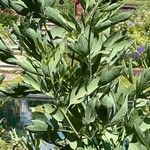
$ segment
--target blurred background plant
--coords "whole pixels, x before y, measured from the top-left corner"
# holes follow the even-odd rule
[[[133,47],[133,52],[132,52],[126,57],[130,56],[133,61],[133,67],[138,68],[143,68],[141,67],[148,68],[149,66],[149,60],[148,62],[149,56],[149,52],[148,47],[150,40],[150,5],[149,0],[122,0],[123,4],[125,4],[125,6],[129,7],[132,12],[132,17],[124,23],[121,23],[115,26],[114,30],[123,30],[127,29],[129,33],[129,36],[135,41]]]
[[[130,32],[131,37],[135,39],[138,46],[139,45],[144,45],[148,42],[150,41],[150,4],[144,3],[143,5],[139,6],[138,7],[134,12],[132,17],[127,23],[129,32]]]
[[[115,26],[115,30],[123,30],[127,28],[130,34],[130,35],[135,41],[138,47],[139,46],[145,46],[146,43],[150,41],[150,4],[148,0],[142,0],[144,1],[138,0],[123,0],[122,3],[126,5],[126,6],[130,8],[130,9],[133,13],[131,18],[125,23],[121,23]]]
[[[68,13],[69,11],[72,15],[74,12],[74,3],[73,3],[69,0],[56,0],[55,6],[53,6],[63,12]]]
[[[19,16],[17,15],[16,14],[14,11],[7,9],[6,9],[2,7],[0,9],[0,37],[7,38],[10,33],[10,30],[9,32],[12,22],[17,22],[17,20]]]

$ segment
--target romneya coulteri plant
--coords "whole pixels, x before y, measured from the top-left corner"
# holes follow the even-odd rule
[[[23,53],[22,59],[19,59],[14,56],[11,49],[1,40],[0,45],[0,59],[6,63],[19,65],[22,69],[22,82],[7,89],[1,91],[9,96],[18,97],[24,96],[30,93],[42,93],[53,98],[55,102],[44,104],[42,109],[45,116],[45,121],[37,120],[33,120],[33,124],[26,127],[29,132],[34,134],[34,138],[30,138],[32,142],[32,149],[38,149],[35,141],[43,140],[52,144],[59,149],[98,150],[103,149],[107,150],[150,149],[149,132],[149,123],[150,121],[145,100],[150,94],[148,87],[150,86],[150,80],[149,67],[139,78],[135,84],[133,80],[132,67],[132,63],[130,60],[127,64],[124,60],[125,56],[129,51],[129,49],[133,42],[128,36],[126,31],[114,31],[112,29],[116,24],[127,20],[131,14],[119,11],[121,6],[120,3],[105,3],[101,0],[80,0],[83,10],[80,16],[76,17],[72,14],[63,13],[54,8],[55,1],[49,0],[34,0],[30,1],[24,0],[0,0],[0,4],[13,9],[22,16],[19,24],[13,24],[13,38],[15,36]],[[122,74],[134,85],[132,89],[126,91],[121,89],[119,78]],[[47,22],[52,22],[55,26],[50,30],[47,26]],[[44,26],[45,32],[41,31]]]

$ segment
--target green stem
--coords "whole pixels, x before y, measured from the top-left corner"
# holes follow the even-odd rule
[[[97,140],[96,142],[96,138],[95,140],[88,128],[87,129],[87,130],[90,136],[92,141],[95,146],[96,150],[99,150]]]
[[[88,44],[89,58],[89,65],[90,77],[91,79],[93,75],[92,74],[92,65],[91,52],[91,36],[93,24],[91,23],[93,23],[94,15],[98,7],[101,2],[97,2],[97,3],[94,8],[87,20],[86,23],[88,22],[91,17],[90,26],[88,38]]]
[[[98,3],[97,1],[97,3],[94,7],[89,16],[87,17],[86,22],[86,23],[90,20],[91,16],[93,19],[93,16],[98,7],[101,2],[100,0]]]
[[[92,66],[91,53],[91,43],[90,45],[91,39],[91,30],[92,32],[91,27],[90,25],[88,40],[88,44],[89,58],[89,68],[90,74],[90,78],[92,78]]]
[[[67,121],[76,135],[79,139],[80,138],[78,134],[78,133],[74,127],[66,114],[64,112],[64,115]]]

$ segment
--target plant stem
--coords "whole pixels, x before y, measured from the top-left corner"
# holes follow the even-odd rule
[[[89,68],[90,74],[90,78],[92,78],[92,67],[91,54],[91,43],[90,45],[91,39],[90,41],[91,37],[91,25],[89,31],[88,43],[89,57]]]
[[[78,134],[78,133],[74,127],[66,114],[65,112],[64,115],[67,121],[76,135],[79,139],[80,138]]]
[[[96,150],[99,150],[97,142],[92,135],[88,128],[87,129],[87,130],[89,134],[91,137],[91,139],[93,143],[95,146]]]
[[[89,58],[89,69],[90,73],[90,77],[91,79],[93,75],[92,74],[92,65],[91,52],[91,36],[93,24],[91,23],[93,23],[94,15],[95,12],[98,6],[101,2],[102,1],[98,2],[97,3],[94,8],[92,12],[91,13],[91,14],[87,20],[87,23],[91,17],[89,32],[88,39],[88,44]]]

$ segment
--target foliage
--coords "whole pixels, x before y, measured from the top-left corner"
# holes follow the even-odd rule
[[[14,12],[10,10],[4,9],[5,10],[0,10],[0,24],[1,24],[5,27],[9,27],[7,26],[11,25],[12,22],[17,22],[18,16],[14,14]]]
[[[150,8],[149,1],[146,0],[142,1],[138,0],[140,1],[129,0],[129,3],[128,0],[124,0],[123,3],[128,5],[132,7],[133,6],[137,8],[135,10],[131,10],[133,11],[132,16],[126,23],[121,23],[115,26],[115,30],[125,30],[123,29],[127,28],[131,37],[132,38],[134,39],[138,47],[139,46],[143,46],[150,41],[150,30],[149,32],[150,26],[150,14],[149,10]]]
[[[4,9],[3,11],[1,8],[0,13],[0,37],[7,38],[8,38],[8,37],[10,33],[9,29],[10,31],[10,26],[12,22],[17,22],[18,16],[13,15],[14,12],[11,11],[6,9],[7,10]]]
[[[66,13],[70,12],[72,15],[74,12],[74,4],[72,3],[68,0],[57,0],[54,7],[63,12]]]
[[[147,102],[146,98],[150,95],[148,88],[150,83],[149,68],[145,70],[143,74],[139,77],[135,87],[126,93],[119,90],[120,84],[117,77],[124,75],[132,85],[133,81],[132,65],[131,60],[127,67],[124,59],[129,50],[133,42],[128,36],[127,31],[115,31],[111,29],[117,24],[125,21],[130,17],[130,13],[119,12],[120,7],[120,3],[109,4],[94,0],[90,1],[80,0],[81,4],[84,10],[80,17],[76,17],[69,13],[67,14],[53,8],[55,2],[47,0],[43,1],[40,0],[29,2],[25,0],[19,1],[12,1],[0,0],[1,4],[12,8],[21,15],[25,16],[21,21],[19,25],[13,24],[13,33],[19,41],[20,49],[26,53],[21,60],[14,56],[11,49],[1,40],[0,45],[0,56],[1,60],[7,63],[19,65],[23,70],[22,78],[23,82],[13,86],[11,92],[10,89],[2,90],[5,94],[15,97],[19,97],[24,96],[30,93],[42,93],[53,98],[55,102],[43,105],[43,109],[45,117],[45,121],[37,120],[33,120],[33,124],[25,128],[34,134],[35,141],[32,146],[36,146],[36,140],[42,139],[53,144],[60,149],[112,149],[137,149],[140,143],[142,149],[150,149],[149,136],[149,116]],[[46,24],[48,20],[56,25],[50,30]],[[44,34],[41,30],[44,25],[46,32]]]
[[[148,68],[150,67],[149,57],[150,55],[150,45],[148,42],[145,46],[141,46],[137,47],[137,51],[132,52],[130,55],[131,57],[134,61],[134,63],[135,67]]]
[[[131,35],[131,37],[135,38],[136,41],[138,45],[142,45],[148,42],[149,42],[150,38],[149,39],[150,35],[150,13],[148,7],[147,10],[144,6],[144,8],[140,8],[140,6],[134,13],[133,18],[128,22],[129,30],[129,31]]]

